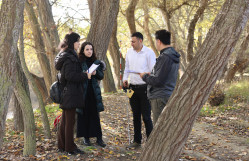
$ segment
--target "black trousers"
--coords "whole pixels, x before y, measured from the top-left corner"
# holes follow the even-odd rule
[[[130,87],[134,92],[133,96],[130,99],[130,104],[132,109],[133,115],[134,133],[134,142],[139,143],[141,143],[142,138],[141,129],[142,124],[141,121],[141,116],[142,116],[144,124],[145,124],[147,138],[148,138],[153,128],[153,126],[151,118],[151,107],[149,101],[147,97],[147,86],[145,85],[130,85]]]

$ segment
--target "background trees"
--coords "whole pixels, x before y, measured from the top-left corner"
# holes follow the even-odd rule
[[[249,3],[245,0],[238,2],[218,0],[99,0],[77,1],[79,9],[75,9],[69,2],[53,0],[25,0],[25,6],[23,36],[24,44],[19,46],[19,54],[17,50],[17,45],[19,30],[23,24],[20,20],[24,1],[2,0],[0,3],[1,7],[0,16],[0,90],[0,115],[0,148],[3,138],[6,114],[10,98],[13,91],[21,108],[24,121],[24,130],[26,135],[24,155],[35,154],[35,138],[34,134],[35,122],[30,101],[27,82],[19,62],[15,65],[20,53],[24,53],[25,59],[20,60],[27,63],[29,70],[25,70],[35,79],[35,84],[41,93],[36,92],[37,97],[40,98],[40,106],[49,102],[48,95],[49,87],[55,79],[56,73],[53,62],[55,56],[58,52],[57,47],[61,38],[70,30],[80,33],[82,41],[90,41],[94,44],[98,58],[106,62],[107,67],[102,85],[105,92],[116,92],[120,86],[119,81],[120,75],[123,71],[125,54],[130,45],[130,34],[136,31],[144,33],[144,45],[151,47],[158,56],[154,44],[154,31],[164,28],[172,32],[172,44],[181,55],[181,78],[175,93],[163,114],[164,118],[157,126],[156,130],[163,128],[172,131],[165,136],[156,135],[150,139],[154,141],[155,137],[162,138],[162,143],[160,149],[175,155],[170,159],[179,157],[181,148],[188,135],[194,120],[208,96],[217,79],[224,80],[230,82],[234,79],[237,72],[248,71],[249,58],[248,45],[248,23],[246,31],[241,31],[247,20],[247,16],[241,16],[245,13]],[[45,133],[49,139],[50,128],[47,120],[46,112],[43,107],[40,113],[43,117]],[[153,153],[156,159],[159,151],[155,152],[152,146],[144,152],[141,158],[146,157],[149,152]],[[171,134],[179,132],[186,135],[177,135],[182,138],[173,138],[168,141],[163,140],[164,136],[171,138]],[[175,117],[177,122],[179,127],[173,127],[169,125]],[[223,12],[228,15],[217,14],[224,3]],[[175,146],[175,149],[165,149],[163,148]],[[177,146],[172,142],[180,140]],[[222,70],[224,78],[219,78]],[[241,6],[240,10],[232,6]],[[228,65],[227,71],[222,69]],[[53,12],[65,11],[59,14]],[[237,23],[231,23],[233,19]],[[187,119],[182,116],[188,115]],[[184,132],[179,130],[180,126]],[[235,49],[232,53],[232,46]],[[122,61],[120,70],[120,61]],[[22,38],[18,41],[22,42]]]

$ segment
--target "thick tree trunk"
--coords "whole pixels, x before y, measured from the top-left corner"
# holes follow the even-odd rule
[[[106,58],[106,54],[111,36],[114,24],[115,20],[116,22],[119,6],[119,0],[97,0],[99,1],[94,0],[88,5],[94,4],[94,9],[93,6],[88,7],[90,8],[90,12],[95,12],[90,14],[92,15],[91,22],[91,27],[89,33],[87,37],[87,41],[92,42],[95,48],[96,56],[97,54],[98,59],[103,60],[107,59]],[[113,80],[113,76],[109,74],[104,76],[110,78],[111,82],[115,89],[115,85]],[[109,91],[109,89],[105,89],[105,91]],[[107,71],[109,70],[109,67],[107,67]],[[111,89],[112,91],[116,91],[116,88],[115,90]],[[107,65],[108,66],[109,61]]]
[[[24,50],[23,37],[23,33],[20,33],[20,51],[20,55],[19,53],[22,68],[24,72],[24,73],[28,80],[31,84],[32,88],[36,95],[39,103],[39,107],[41,112],[42,121],[45,135],[45,137],[50,139],[51,137],[50,127],[48,119],[46,110],[45,109],[44,103],[40,92],[37,86],[36,85],[35,81],[29,71],[26,64],[24,56]]]
[[[31,4],[26,0],[26,2],[25,9],[28,16],[31,24],[32,34],[34,38],[35,46],[36,53],[39,61],[44,78],[46,86],[45,86],[47,90],[46,91],[48,92],[52,83],[51,73],[49,61],[46,55],[45,56],[45,52],[46,54],[44,42],[41,33],[40,25],[39,24],[33,8],[33,5]]]
[[[112,73],[110,64],[107,57],[106,58],[105,62],[106,64],[106,69],[104,73],[104,77],[103,82],[104,92],[117,92],[116,87],[115,89],[115,84],[114,82]]]
[[[20,1],[12,0],[6,0],[2,1],[0,13],[0,90],[0,145],[0,150],[2,146],[3,137],[5,133],[5,121],[10,98],[13,91],[13,85],[16,81],[15,77],[16,69],[14,65],[16,62],[17,43],[21,26],[22,26],[22,22],[19,15],[23,15],[24,4],[24,0],[18,0]]]
[[[232,81],[235,76],[236,72],[245,67],[246,63],[247,65],[249,61],[248,44],[249,46],[249,34],[247,34],[246,38],[245,38],[240,47],[240,49],[237,54],[235,62],[231,64],[227,72],[226,78],[225,79],[227,83],[228,81],[228,83]]]
[[[111,57],[113,61],[113,65],[115,77],[118,81],[117,86],[118,84],[117,89],[121,86],[123,85],[121,84],[120,83],[120,70],[121,70],[121,74],[123,74],[123,71],[125,63],[124,63],[125,61],[123,57],[122,56],[121,54],[121,69],[120,68],[120,53],[118,41],[116,35],[117,37],[117,21],[115,21],[111,37],[109,45],[109,50]],[[108,79],[107,80],[108,82]]]
[[[127,21],[130,31],[131,34],[135,32],[136,32],[135,17],[135,9],[139,0],[130,0],[130,2],[128,8],[126,10],[126,17]]]
[[[13,116],[14,120],[14,129],[15,131],[19,131],[23,132],[24,130],[24,125],[22,111],[16,95],[14,94],[13,93],[12,98],[14,107],[13,110],[14,108],[13,114],[14,118]]]
[[[99,0],[95,2],[96,4],[94,11],[94,16],[91,20],[91,25],[89,33],[87,37],[87,41],[92,42],[95,48],[96,56],[97,54],[98,59],[103,60],[105,60],[106,54],[111,36],[114,23],[117,17],[119,6],[119,0]]]
[[[35,155],[36,153],[36,146],[35,127],[35,123],[32,105],[31,102],[28,81],[22,69],[19,54],[17,57],[17,61],[16,65],[17,71],[16,77],[17,79],[16,84],[14,88],[14,94],[17,100],[19,108],[22,108],[19,110],[22,114],[22,117],[19,118],[19,123],[16,124],[24,123],[24,148],[23,153],[24,156]],[[23,125],[19,125],[22,126],[23,126]]]
[[[210,0],[201,0],[200,5],[200,6],[196,12],[193,19],[191,20],[190,25],[188,30],[187,43],[188,43],[187,46],[187,59],[189,63],[193,58],[194,56],[193,48],[194,40],[194,35],[195,29],[197,22],[202,15],[203,15],[204,11],[208,4],[208,1]]]
[[[57,72],[54,65],[54,59],[58,52],[58,46],[60,42],[57,28],[54,21],[52,11],[51,4],[50,6],[49,0],[35,0],[37,5],[37,8],[39,16],[39,22],[42,28],[42,31],[44,36],[45,44],[47,50],[47,54],[48,60],[49,58],[51,72],[52,82],[56,81],[56,74]]]
[[[222,73],[224,67],[227,63],[229,57],[232,52],[237,41],[249,17],[249,0],[243,0],[238,1],[230,0],[226,0],[220,12],[217,16],[201,48],[198,52],[198,54],[191,62],[175,89],[170,99],[159,118],[158,122],[156,124],[154,129],[150,135],[149,139],[146,143],[145,147],[139,158],[140,161],[173,161],[178,160],[178,158],[181,153],[182,148],[190,133],[195,119],[196,118],[207,99],[211,90]]]
[[[147,0],[143,0],[143,4],[144,16],[144,30],[146,35],[151,47],[154,52],[156,56],[159,56],[159,54],[155,46],[155,44],[152,38],[149,27],[149,12],[147,4]]]

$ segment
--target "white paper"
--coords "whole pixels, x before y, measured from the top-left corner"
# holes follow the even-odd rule
[[[95,71],[99,65],[97,65],[93,63],[89,69],[88,68],[88,73],[91,73]]]
[[[132,70],[126,70],[127,73],[130,73],[139,74],[140,72]]]

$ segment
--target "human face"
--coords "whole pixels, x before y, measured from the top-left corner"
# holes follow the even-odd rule
[[[132,46],[134,50],[139,51],[142,49],[142,40],[136,37],[131,37],[131,46]]]
[[[84,49],[84,52],[85,56],[90,58],[92,56],[93,52],[93,50],[92,45],[86,45]]]
[[[79,39],[78,41],[74,43],[74,50],[77,51],[79,49],[80,45]]]

